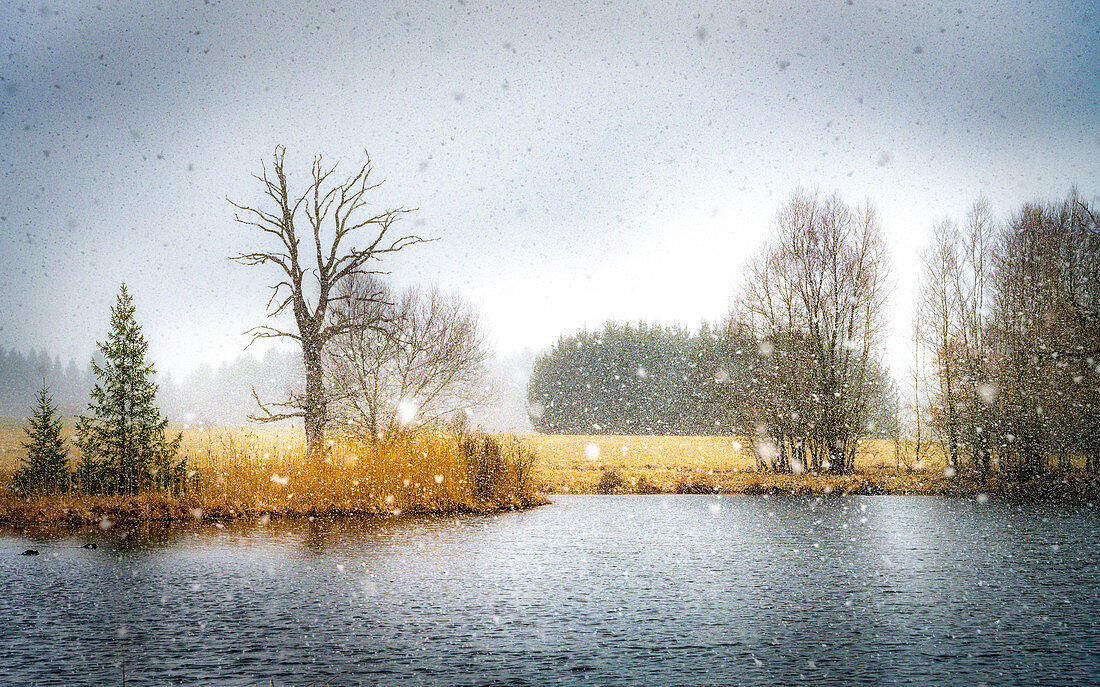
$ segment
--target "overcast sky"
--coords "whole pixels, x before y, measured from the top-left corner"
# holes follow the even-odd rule
[[[435,283],[476,303],[501,354],[545,346],[565,332],[611,318],[696,324],[725,314],[746,257],[758,248],[780,203],[799,185],[877,204],[894,257],[897,330],[890,357],[899,359],[915,285],[917,253],[939,218],[959,216],[982,194],[1002,217],[1026,200],[1061,198],[1073,183],[1089,198],[1100,192],[1100,18],[1095,2],[894,3],[841,0],[793,10],[784,3],[503,2],[365,3],[112,2],[2,3],[0,75],[0,344],[86,359],[105,334],[110,306],[122,281],[129,283],[156,363],[176,374],[241,353],[247,327],[262,323],[270,272],[231,263],[228,255],[265,245],[254,230],[234,224],[227,199],[260,202],[260,188],[250,176],[283,143],[293,180],[302,181],[316,152],[349,170],[369,151],[382,186],[373,197],[378,207],[417,207],[403,227],[440,240],[411,250],[386,264],[400,283]]]

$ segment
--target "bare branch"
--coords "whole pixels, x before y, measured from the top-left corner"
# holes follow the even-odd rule
[[[303,417],[305,415],[304,411],[300,411],[289,413],[274,413],[269,409],[272,407],[287,407],[291,405],[290,403],[272,403],[266,404],[261,401],[255,388],[256,387],[252,387],[252,394],[262,415],[247,415],[248,419],[258,422],[267,423]]]
[[[289,338],[300,341],[301,339],[300,335],[275,329],[267,326],[262,325],[253,328],[246,331],[245,334],[252,337],[246,348],[259,339],[278,338]]]

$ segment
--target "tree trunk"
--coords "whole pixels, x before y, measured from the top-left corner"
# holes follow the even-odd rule
[[[324,392],[321,355],[322,344],[319,337],[304,338],[302,343],[306,377],[304,406],[303,410],[308,456],[320,460],[323,455],[324,432],[327,421],[327,400]]]
[[[947,405],[947,427],[949,444],[948,463],[953,469],[959,469],[958,452],[958,426],[957,409],[954,389],[952,387],[954,371],[951,364],[951,351],[946,344],[947,334],[945,328],[944,337],[945,343],[943,347],[945,384],[946,389],[945,398]]]
[[[984,427],[981,432],[977,433],[975,439],[975,464],[981,475],[981,479],[984,484],[988,480],[991,470],[991,454],[992,452],[988,435]]]

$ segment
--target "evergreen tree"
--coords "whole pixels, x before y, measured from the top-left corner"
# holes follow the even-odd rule
[[[679,327],[608,322],[601,331],[583,331],[560,339],[556,345],[536,359],[528,386],[528,401],[533,426],[540,432],[583,434],[713,434],[733,431],[715,378],[723,364],[720,338],[705,327],[697,334]],[[721,384],[729,380],[729,372],[722,369]]]
[[[97,344],[104,360],[102,364],[92,361],[91,367],[98,380],[92,390],[88,416],[78,417],[76,442],[83,456],[77,467],[78,478],[84,491],[130,494],[154,488],[177,489],[181,487],[185,470],[184,462],[177,457],[181,435],[170,441],[165,439],[166,420],[155,405],[157,386],[153,381],[154,368],[144,360],[148,346],[134,317],[134,305],[124,283],[112,311],[111,330],[105,342]]]
[[[44,380],[42,388],[37,394],[37,405],[33,415],[25,429],[28,439],[23,445],[27,452],[20,467],[12,476],[12,487],[19,494],[45,493],[50,494],[64,492],[69,486],[68,454],[61,433],[62,422]]]

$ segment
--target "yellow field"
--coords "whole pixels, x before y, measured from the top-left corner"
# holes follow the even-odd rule
[[[618,471],[625,477],[643,477],[671,492],[679,482],[756,471],[751,441],[740,437],[718,436],[645,436],[524,434],[512,436],[517,441],[537,454],[535,477],[546,491],[592,493],[601,474],[606,470]],[[219,456],[299,454],[302,450],[303,434],[300,428],[261,426],[204,429],[185,425],[169,427],[169,433],[182,432],[181,455],[187,455],[198,465],[210,464]],[[892,468],[911,463],[912,446],[903,442],[900,456],[895,456],[894,443],[885,441],[869,441],[857,456],[857,470]],[[23,450],[20,443],[24,438],[21,418],[0,417],[0,474],[17,468]],[[920,467],[941,472],[945,464],[941,453],[927,448]],[[66,422],[66,431],[71,432],[72,422]]]
[[[810,476],[763,475],[758,473],[751,443],[743,437],[719,437],[569,435],[517,435],[516,439],[539,455],[535,471],[536,481],[544,491],[563,493],[597,493],[603,476],[614,472],[624,483],[611,490],[615,492],[702,490],[709,486],[725,491],[745,491],[755,485],[784,485],[805,482]],[[868,441],[857,455],[856,467],[858,472],[881,476],[898,472],[909,474],[904,466],[913,464],[913,446],[903,443],[895,453],[894,442]],[[942,452],[928,450],[915,474],[925,475],[928,481],[941,476],[945,465]],[[841,478],[814,477],[820,489],[831,480],[841,483]]]

